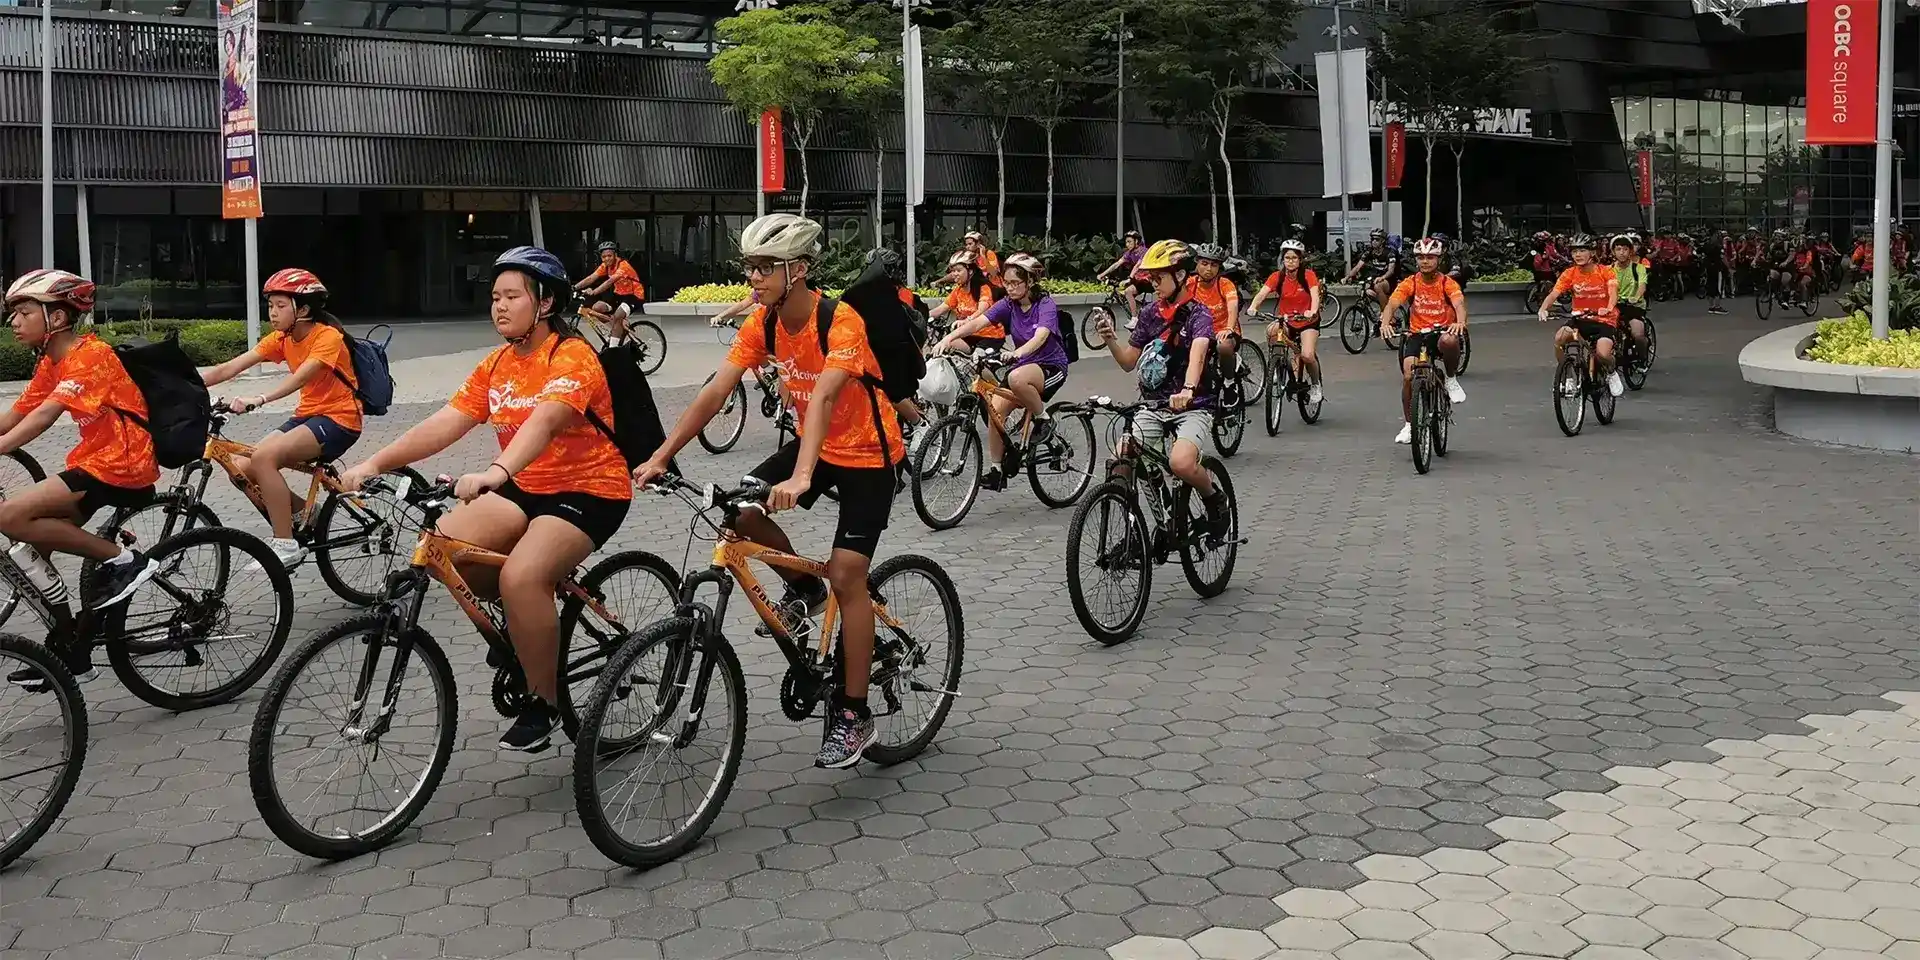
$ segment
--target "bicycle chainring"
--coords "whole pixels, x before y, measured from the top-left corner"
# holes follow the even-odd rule
[[[502,668],[495,671],[491,692],[493,704],[496,710],[502,717],[516,718],[528,704],[532,697],[518,671]]]
[[[783,713],[791,721],[799,722],[810,718],[826,692],[825,678],[812,670],[790,666],[782,679],[780,691],[780,702]]]

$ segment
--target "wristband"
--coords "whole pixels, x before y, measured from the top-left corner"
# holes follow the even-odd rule
[[[505,475],[507,480],[512,481],[514,473],[496,460],[489,465],[490,469],[496,467],[502,470]]]

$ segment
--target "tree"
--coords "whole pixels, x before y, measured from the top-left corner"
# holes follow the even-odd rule
[[[1136,2],[1123,5],[1133,41],[1128,53],[1134,76],[1145,88],[1148,105],[1165,117],[1193,117],[1205,122],[1209,144],[1217,152],[1228,208],[1228,248],[1236,247],[1240,238],[1231,145],[1237,133],[1243,142],[1271,140],[1272,130],[1245,114],[1242,103],[1253,82],[1292,37],[1297,7],[1292,0],[1161,0],[1153,3]]]
[[[1525,52],[1528,38],[1514,29],[1493,0],[1422,0],[1379,20],[1372,51],[1382,81],[1395,95],[1397,111],[1422,138],[1427,160],[1422,234],[1430,233],[1433,160],[1436,145],[1444,141],[1455,155],[1457,230],[1466,231],[1462,165],[1468,133],[1476,127],[1483,111],[1509,105],[1515,85],[1541,65]]]
[[[1053,0],[1044,4],[1025,0],[987,0],[980,17],[995,41],[994,49],[984,52],[997,64],[1003,64],[1017,93],[1016,110],[1042,130],[1045,142],[1047,191],[1043,239],[1052,239],[1055,177],[1054,139],[1075,88],[1081,81],[1111,4],[1090,0]]]
[[[997,182],[995,234],[1006,237],[1006,174],[1005,139],[1012,119],[1021,109],[1018,81],[1012,64],[998,55],[1013,40],[1006,33],[1018,28],[1005,18],[980,16],[978,11],[970,11],[975,16],[956,16],[950,25],[934,34],[927,43],[929,87],[940,90],[942,99],[988,135],[995,147]]]
[[[886,77],[886,84],[870,87],[864,96],[850,100],[845,106],[853,125],[867,133],[873,144],[875,167],[874,203],[875,207],[874,246],[882,246],[885,199],[884,164],[886,131],[901,102],[904,71],[901,20],[889,6],[857,0],[829,0],[824,6],[827,16],[854,36],[872,41],[874,53],[868,57],[868,63]]]
[[[710,74],[735,108],[756,119],[769,108],[780,107],[800,153],[801,183],[800,214],[806,214],[810,185],[807,148],[826,110],[862,100],[888,84],[888,76],[876,66],[874,40],[855,36],[830,21],[823,7],[750,10],[716,23],[717,38],[727,47],[709,61]]]

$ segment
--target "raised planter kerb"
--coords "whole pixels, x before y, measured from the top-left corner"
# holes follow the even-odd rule
[[[1907,453],[1920,452],[1920,370],[1825,363],[1805,359],[1804,353],[1815,337],[1817,321],[1776,330],[1749,343],[1738,356],[1742,375],[1748,382],[1774,388],[1775,426],[1781,433],[1836,444]]]

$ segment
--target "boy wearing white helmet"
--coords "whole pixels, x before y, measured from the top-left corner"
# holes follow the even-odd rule
[[[899,462],[905,450],[896,408],[871,396],[857,380],[882,376],[859,313],[842,301],[832,314],[826,351],[820,349],[818,314],[822,296],[810,283],[810,273],[821,252],[822,227],[810,220],[782,212],[757,219],[744,229],[740,246],[747,279],[758,301],[725,359],[676,424],[659,451],[633,471],[634,482],[644,485],[669,472],[669,462],[719,411],[745,371],[770,360],[780,369],[789,397],[801,416],[800,435],[751,471],[751,476],[771,484],[767,514],[798,506],[809,509],[825,491],[836,491],[840,515],[826,571],[841,613],[845,681],[833,704],[816,765],[828,768],[851,768],[875,739],[875,727],[866,699],[874,640],[874,615],[867,577],[877,541],[888,523]],[[829,587],[817,579],[776,571],[789,580],[780,608],[804,606],[810,617],[823,611]],[[739,517],[737,532],[749,540],[785,552],[794,552],[790,539],[769,516],[748,510]]]
[[[1467,317],[1464,292],[1458,283],[1438,269],[1446,244],[1429,236],[1414,246],[1417,273],[1400,282],[1382,310],[1380,337],[1387,340],[1396,311],[1403,303],[1411,306],[1409,332],[1402,343],[1401,353],[1403,372],[1403,425],[1395,439],[1396,443],[1411,443],[1412,367],[1422,350],[1441,356],[1448,372],[1445,387],[1453,404],[1462,404],[1466,398],[1464,389],[1452,371],[1458,368],[1460,357],[1460,337],[1466,331]]]

